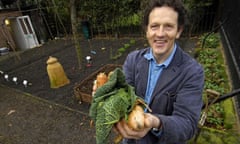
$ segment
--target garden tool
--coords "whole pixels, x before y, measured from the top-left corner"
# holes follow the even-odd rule
[[[236,89],[231,92],[224,95],[220,96],[220,93],[213,90],[209,89],[206,90],[207,94],[206,103],[203,105],[202,110],[204,110],[202,114],[202,116],[200,120],[198,125],[198,129],[194,139],[194,144],[196,144],[201,131],[201,129],[203,126],[207,117],[207,113],[209,109],[210,106],[218,102],[220,102],[227,99],[232,97],[235,96],[239,96],[240,92],[240,88],[239,88],[237,89]]]
[[[217,100],[213,101],[208,101],[208,103],[204,104],[202,108],[203,109],[208,105],[210,105],[210,103],[214,103],[212,104],[223,101],[229,98],[236,96],[240,96],[240,88],[239,88],[237,89],[236,89],[229,93],[219,96],[219,98]]]
[[[59,63],[57,58],[50,56],[48,60],[47,61],[47,70],[50,82],[50,87],[53,88],[58,88],[70,83],[69,79],[67,77],[61,64]]]
[[[208,111],[210,106],[215,103],[216,100],[220,97],[220,93],[214,90],[208,89],[206,91],[207,95],[206,100],[206,104],[204,108],[204,112],[203,110],[202,115],[198,124],[198,127],[197,132],[194,138],[194,144],[198,143],[197,142],[197,140],[200,134],[201,130],[205,123],[207,116]]]

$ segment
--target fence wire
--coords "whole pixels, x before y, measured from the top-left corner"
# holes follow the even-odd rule
[[[238,0],[230,0],[226,1],[222,1],[221,6],[222,6],[221,11],[221,21],[227,20],[223,24],[221,28],[221,32],[225,53],[227,57],[228,64],[230,71],[231,78],[233,86],[233,89],[237,89],[240,88],[240,34],[238,31],[240,28],[240,1]],[[235,97],[237,105],[238,113],[239,117],[240,115],[240,99],[239,95]]]

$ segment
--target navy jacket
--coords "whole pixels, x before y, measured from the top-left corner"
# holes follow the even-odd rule
[[[154,136],[151,131],[142,139],[132,143],[143,144],[180,144],[185,143],[195,134],[200,116],[202,104],[203,104],[202,98],[202,94],[204,83],[204,74],[202,66],[196,62],[193,58],[186,53],[178,46],[176,52],[169,66],[162,71],[161,75],[158,80],[152,96],[151,101],[149,105],[152,110],[152,113],[158,116],[163,124],[162,135],[159,137]],[[144,58],[144,54],[150,52],[150,48],[145,49],[137,50],[130,53],[127,57],[125,63],[124,61],[123,69],[126,77],[126,81],[131,85],[135,87],[136,94],[144,99],[148,77],[148,71],[149,65],[148,60]]]

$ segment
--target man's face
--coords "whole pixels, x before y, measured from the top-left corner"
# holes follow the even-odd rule
[[[154,57],[157,59],[158,63],[160,63],[164,61],[170,54],[173,49],[174,45],[175,39],[179,38],[182,31],[182,28],[178,29],[178,14],[179,13],[175,12],[172,8],[165,6],[164,7],[160,7],[154,8],[151,12],[149,16],[149,23],[147,27],[146,34],[146,36],[150,45],[152,48]]]

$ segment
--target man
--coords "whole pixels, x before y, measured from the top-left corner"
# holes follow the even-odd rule
[[[146,34],[150,47],[132,52],[128,56],[123,66],[124,73],[126,77],[126,81],[135,88],[136,94],[144,99],[152,110],[151,113],[146,110],[145,117],[145,128],[139,131],[135,131],[129,128],[125,120],[118,122],[115,126],[118,132],[126,139],[122,140],[124,144],[180,144],[185,143],[194,136],[200,116],[202,104],[202,94],[204,82],[204,73],[202,67],[192,58],[181,49],[175,42],[180,36],[183,30],[185,19],[185,10],[180,0],[154,0],[150,2],[148,9],[146,9],[143,21]]]

